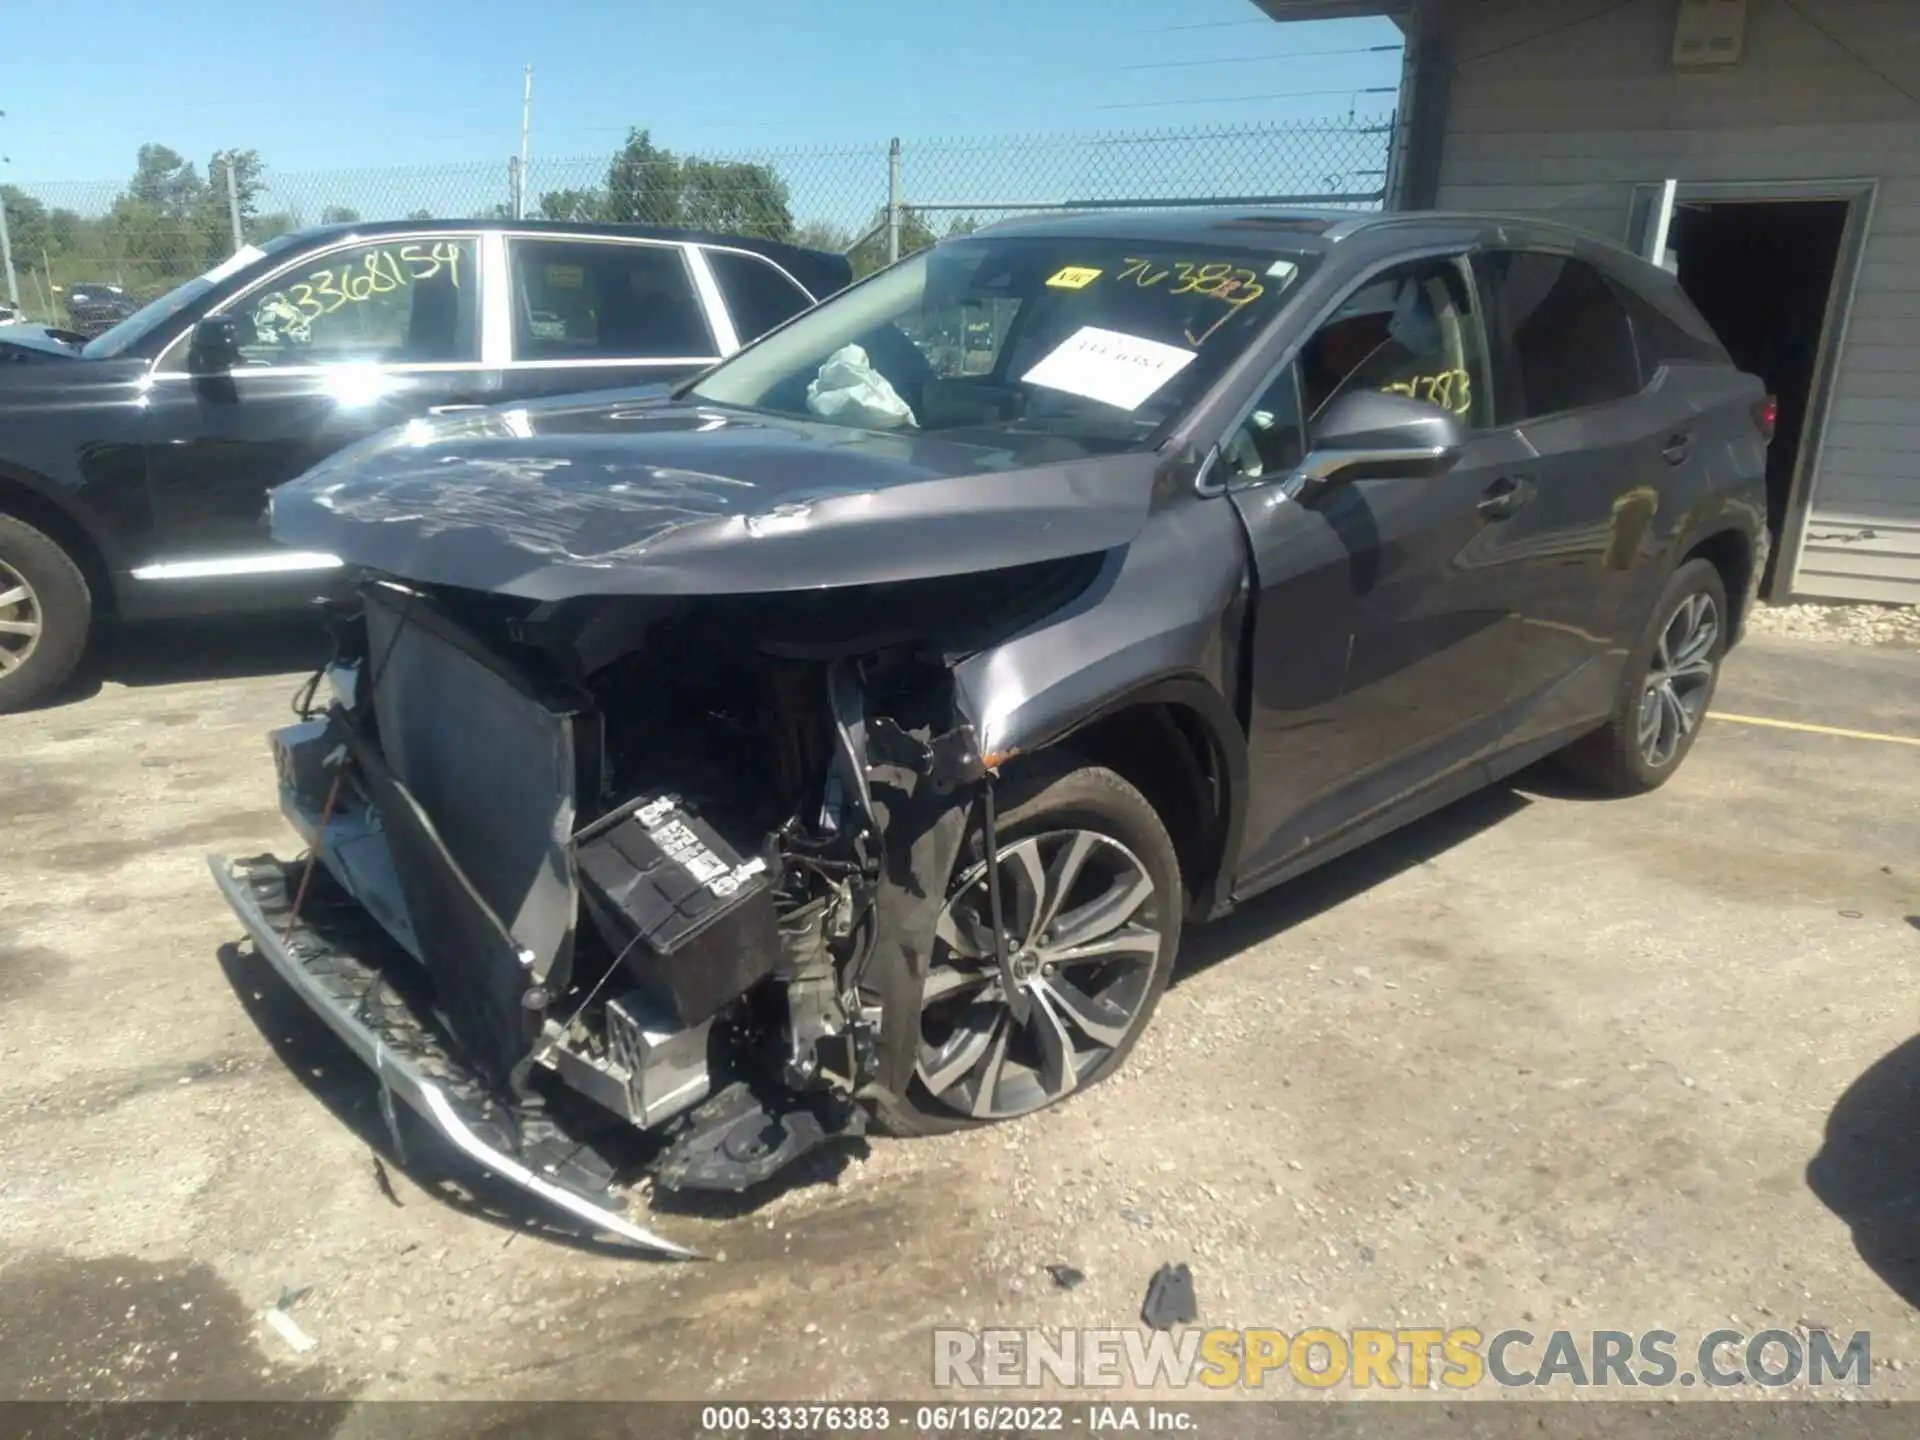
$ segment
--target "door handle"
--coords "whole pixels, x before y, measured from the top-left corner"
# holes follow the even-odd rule
[[[1690,456],[1693,442],[1691,432],[1681,431],[1668,436],[1661,453],[1663,458],[1669,465],[1680,465]]]
[[[1531,480],[1517,476],[1505,476],[1497,479],[1489,485],[1475,509],[1486,519],[1503,519],[1515,513],[1531,500],[1537,488]]]

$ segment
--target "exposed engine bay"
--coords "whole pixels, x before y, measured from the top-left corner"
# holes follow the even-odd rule
[[[887,1005],[871,968],[885,926],[883,892],[901,887],[905,833],[943,824],[951,840],[976,816],[1000,756],[984,755],[954,692],[957,659],[1060,607],[1087,586],[1101,564],[1095,556],[962,577],[768,596],[591,598],[551,602],[371,579],[331,613],[336,656],[295,701],[301,719],[273,736],[284,810],[312,847],[307,861],[216,863],[216,877],[282,975],[323,992],[322,1014],[375,1068],[394,1145],[402,1144],[390,1095],[396,1092],[481,1160],[606,1228],[620,1229],[608,1183],[616,1167],[581,1139],[615,1120],[660,1138],[649,1167],[659,1188],[744,1191],[828,1140],[859,1135],[890,1084],[878,1060]],[[671,1252],[677,1247],[631,1225],[625,1233]]]

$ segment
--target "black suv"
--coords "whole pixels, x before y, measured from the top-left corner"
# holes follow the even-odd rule
[[[590,398],[430,421],[340,454],[273,496],[274,536],[360,567],[358,595],[335,615],[339,656],[274,741],[283,805],[314,859],[214,861],[217,878],[261,954],[398,1096],[472,1156],[591,1224],[672,1251],[609,1198],[620,1120],[666,1141],[651,1157],[661,1187],[743,1189],[823,1139],[877,1123],[912,1134],[1035,1112],[1118,1068],[1166,986],[1183,928],[1549,753],[1616,793],[1662,784],[1693,744],[1765,559],[1767,409],[1761,383],[1737,370],[1669,275],[1616,248],[1555,226],[1447,215],[1325,216],[1239,211],[1049,219],[947,239],[809,312],[666,398]]]
[[[79,281],[66,287],[65,301],[71,332],[90,337],[96,336],[131,316],[141,308],[140,302],[128,293],[121,285],[102,281]]]
[[[83,342],[68,332],[20,326],[0,330],[0,713],[35,703],[57,688],[80,658],[95,614],[140,618],[297,603],[322,589],[335,557],[274,546],[263,527],[265,493],[343,446],[409,419],[569,392],[675,380],[702,369],[849,282],[846,257],[755,239],[635,227],[475,221],[366,224],[297,232],[249,248]]]

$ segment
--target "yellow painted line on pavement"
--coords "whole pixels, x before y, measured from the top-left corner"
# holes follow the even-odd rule
[[[1920,737],[1895,735],[1808,723],[1734,714],[1718,711],[1709,713],[1709,718],[1735,723],[1862,740],[1913,746],[1920,746]]]

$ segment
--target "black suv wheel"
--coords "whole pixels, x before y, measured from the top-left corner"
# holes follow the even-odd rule
[[[48,698],[68,678],[84,653],[92,610],[91,594],[83,574],[63,549],[41,532],[14,518],[0,515],[0,714],[28,708]]]

